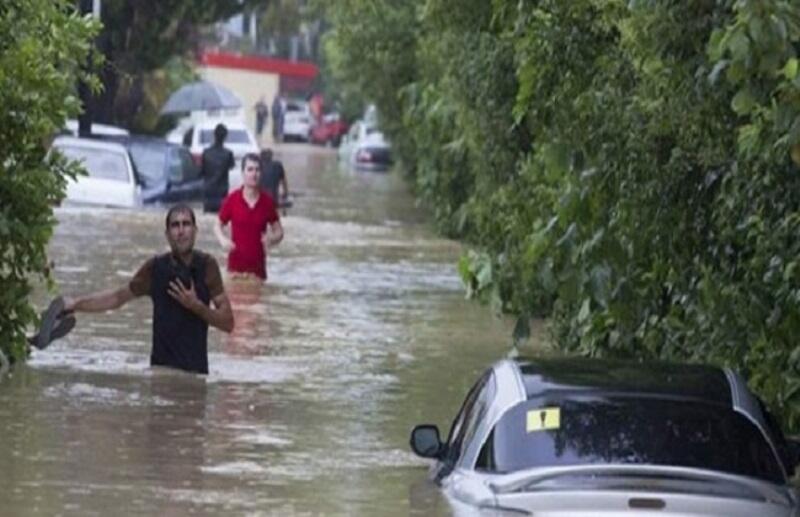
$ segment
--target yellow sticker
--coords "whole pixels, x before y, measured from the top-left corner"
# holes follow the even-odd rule
[[[533,410],[529,410],[527,413],[526,429],[529,434],[531,432],[560,429],[560,408],[556,407],[546,407]]]

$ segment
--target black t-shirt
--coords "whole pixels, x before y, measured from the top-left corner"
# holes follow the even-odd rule
[[[169,253],[157,256],[147,261],[136,274],[128,285],[135,296],[149,295],[153,302],[153,309],[151,365],[166,366],[204,374],[208,374],[207,341],[208,323],[181,305],[167,293],[169,284],[174,278],[182,279],[185,284],[191,280],[198,297],[204,304],[209,305],[211,300],[223,292],[220,270],[216,260],[210,255],[194,250],[191,262],[188,266]]]
[[[202,158],[202,169],[201,173],[204,179],[204,183],[205,193],[207,198],[221,198],[227,195],[229,186],[228,179],[229,170],[235,166],[235,162],[233,154],[230,150],[222,146],[213,145],[203,151]]]
[[[270,194],[276,206],[280,205],[278,195],[280,182],[285,176],[285,171],[281,162],[276,160],[272,160],[268,162],[262,160],[261,165],[262,172],[260,178],[260,186]]]

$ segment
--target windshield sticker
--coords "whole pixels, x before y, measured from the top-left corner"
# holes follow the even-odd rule
[[[556,407],[546,407],[527,411],[526,428],[528,433],[532,432],[550,430],[555,430],[560,428],[560,408]]]

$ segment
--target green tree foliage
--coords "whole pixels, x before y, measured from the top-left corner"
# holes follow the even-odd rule
[[[92,100],[91,105],[94,118],[102,122],[117,123],[127,127],[136,127],[143,130],[152,128],[143,126],[152,123],[152,107],[148,102],[153,96],[147,92],[149,78],[156,72],[163,74],[164,67],[177,57],[191,57],[198,48],[204,26],[241,12],[249,6],[267,4],[269,0],[247,0],[240,2],[225,0],[103,0],[101,11],[102,31],[98,38],[97,44],[104,56],[106,65],[101,72],[103,94]],[[137,119],[144,106],[145,117]],[[156,77],[155,84],[160,82]]]
[[[413,82],[416,76],[415,51],[418,33],[415,15],[416,5],[414,1],[396,0],[342,0],[334,3],[316,0],[316,8],[326,19],[331,27],[323,38],[326,72],[332,75],[332,81],[337,85],[346,106],[364,103],[359,101],[375,102],[379,105],[384,129],[393,139],[396,146],[407,151],[400,154],[409,157],[411,148],[408,134],[403,125],[404,104],[401,98],[401,88]]]
[[[518,318],[515,336],[524,339],[531,316],[549,316],[555,347],[581,355],[688,360],[730,365],[744,372],[757,391],[794,431],[800,430],[800,349],[794,339],[800,332],[800,171],[790,155],[800,158],[800,79],[797,49],[800,42],[800,5],[791,0],[530,0],[422,0],[401,3],[351,0],[331,8],[330,62],[342,80],[376,102],[423,199],[431,205],[443,230],[472,244],[459,265],[471,294]],[[373,11],[386,9],[412,19],[407,26],[381,25]],[[359,23],[366,24],[370,37],[358,36]],[[411,40],[396,46],[398,31]]]
[[[26,353],[25,330],[37,317],[28,300],[31,289],[30,279],[37,274],[46,277],[46,246],[55,223],[52,206],[59,203],[64,195],[65,177],[76,173],[56,157],[46,157],[48,140],[64,125],[65,119],[78,113],[80,105],[75,93],[76,80],[90,52],[90,44],[95,28],[91,22],[77,15],[68,0],[6,0],[0,7],[0,104],[3,108],[0,112],[0,352],[14,360],[22,359]]]

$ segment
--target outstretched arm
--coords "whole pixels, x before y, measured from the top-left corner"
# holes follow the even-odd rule
[[[127,284],[126,286],[111,290],[101,291],[78,297],[65,297],[65,311],[70,312],[74,311],[79,312],[102,312],[110,310],[116,309],[136,297]]]
[[[186,289],[181,282],[177,280],[173,280],[170,284],[168,291],[170,295],[183,306],[205,321],[208,324],[226,332],[232,332],[234,325],[234,320],[230,303],[224,292],[218,295],[212,299],[214,308],[204,304],[197,296],[193,284]]]

